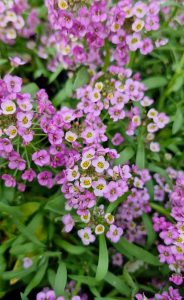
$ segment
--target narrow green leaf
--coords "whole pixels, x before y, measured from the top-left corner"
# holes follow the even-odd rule
[[[128,286],[128,284],[127,286],[123,279],[119,277],[114,275],[113,273],[109,272],[108,272],[104,279],[108,284],[114,287],[117,291],[123,295],[128,296],[130,295],[130,290]]]
[[[140,169],[144,169],[145,167],[145,148],[144,141],[142,136],[139,137],[137,152],[136,155],[136,164],[139,168]]]
[[[56,195],[54,198],[47,202],[46,207],[45,205],[45,209],[53,212],[60,215],[62,210],[64,209],[64,197],[61,193],[61,195]]]
[[[75,90],[80,87],[88,83],[89,79],[89,74],[86,68],[84,67],[82,67],[77,73],[73,86],[74,91]]]
[[[28,243],[23,244],[19,245],[15,246],[17,247],[13,247],[10,249],[10,253],[13,255],[17,255],[15,256],[21,255],[25,255],[25,253],[30,253],[36,251],[34,250],[38,251],[38,247],[37,243],[36,246],[34,243],[30,243],[30,242]]]
[[[92,287],[96,286],[96,285],[100,283],[93,277],[88,276],[76,275],[70,275],[69,277],[74,280],[80,283],[82,283]]]
[[[107,208],[107,213],[112,213],[119,205],[125,201],[130,193],[131,192],[126,192],[124,195],[119,198],[114,202],[110,203]]]
[[[55,278],[56,276],[55,272],[51,269],[48,269],[47,276],[48,274],[48,281],[51,287],[54,289]]]
[[[132,147],[126,147],[124,150],[119,153],[120,157],[115,160],[115,165],[119,165],[123,164],[129,160],[133,157],[135,152],[134,151]]]
[[[22,89],[23,94],[24,93],[28,93],[32,95],[33,96],[35,96],[36,92],[39,90],[38,86],[34,83],[29,83],[25,85],[24,85]]]
[[[84,253],[85,251],[86,253],[86,248],[82,246],[80,246],[72,245],[72,244],[58,238],[55,241],[56,245],[60,247],[66,251],[67,252],[74,255],[80,255]]]
[[[71,78],[69,78],[66,83],[64,87],[56,94],[53,100],[53,104],[57,106],[58,105],[60,105],[64,102],[62,101],[66,101],[66,99],[71,97],[73,93],[73,79]]]
[[[16,278],[21,279],[34,272],[36,269],[35,265],[27,269],[23,269],[15,271],[14,270],[10,271],[7,271],[2,274],[2,278],[5,280],[10,280]]]
[[[103,234],[99,236],[99,255],[98,264],[96,272],[96,280],[100,281],[100,280],[104,279],[105,276],[108,270],[109,260],[108,256],[108,252],[107,248],[106,241],[104,234]]]
[[[29,300],[28,297],[21,293],[20,296],[21,294],[21,300]]]
[[[123,274],[123,276],[128,285],[131,287],[131,294],[132,298],[134,298],[136,293],[139,291],[138,285],[136,284],[126,268],[127,267],[124,267]]]
[[[15,218],[19,218],[22,217],[22,213],[19,211],[18,207],[14,206],[10,206],[4,203],[0,202],[0,210],[2,214],[2,212],[6,213]]]
[[[51,84],[54,80],[55,82],[55,80],[59,75],[62,71],[63,70],[63,66],[61,65],[59,65],[54,73],[51,74],[49,78],[49,84]]]
[[[155,231],[154,231],[152,222],[150,216],[144,213],[142,216],[144,226],[147,232],[147,247],[150,248],[152,244],[153,244],[156,238],[156,236]]]
[[[60,262],[56,275],[54,285],[54,290],[56,294],[56,296],[60,296],[64,294],[64,290],[67,282],[67,273],[66,264],[62,262]]]
[[[24,293],[25,296],[28,296],[30,292],[40,284],[45,275],[47,269],[48,263],[48,259],[46,259],[44,263],[40,266],[39,265],[38,270],[32,280],[30,281],[25,290]]]
[[[166,209],[162,206],[156,203],[151,202],[150,205],[154,210],[160,213],[168,218],[172,222],[173,220],[170,214],[170,211]]]
[[[0,65],[2,65],[8,62],[8,60],[6,59],[0,59]]]
[[[155,199],[154,198],[154,184],[152,179],[147,182],[145,183],[147,184],[145,184],[150,196],[151,200]]]
[[[43,247],[46,246],[39,241],[39,240],[34,234],[31,229],[27,226],[26,226],[17,219],[14,219],[14,223],[15,223],[18,229],[25,238],[29,240],[35,244],[37,244],[37,246]]]
[[[144,85],[146,86],[148,90],[162,87],[166,85],[167,83],[167,79],[165,77],[161,76],[152,76],[154,77],[150,77],[144,80],[143,81]]]
[[[183,122],[183,114],[180,106],[180,109],[178,106],[174,119],[174,121],[172,129],[172,133],[175,134],[181,129]]]
[[[126,239],[122,238],[121,238],[119,243],[118,243],[120,247],[119,246],[119,251],[121,248],[121,252],[123,255],[124,251],[127,252],[134,257],[147,263],[152,265],[159,266],[160,264],[159,259],[155,256],[149,252],[140,247],[129,242]]]

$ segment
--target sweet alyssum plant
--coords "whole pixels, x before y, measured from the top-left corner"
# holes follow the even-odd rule
[[[183,116],[181,112],[183,105],[183,75],[182,36],[179,32],[183,24],[182,3],[161,1],[106,1],[102,0],[90,1],[51,0],[39,1],[4,1],[0,5],[1,74],[0,85],[0,178],[1,186],[0,215],[0,298],[11,297],[9,292],[18,291],[17,299],[56,300],[104,299],[108,300],[129,299],[143,300],[147,299],[180,300],[184,294],[183,288],[184,248],[183,194],[184,178],[181,148],[182,144]]]

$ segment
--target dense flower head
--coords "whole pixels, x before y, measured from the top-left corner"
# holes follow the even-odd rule
[[[159,217],[155,215],[153,219],[155,231],[161,232],[159,235],[162,241],[162,244],[159,244],[158,247],[160,262],[168,264],[169,268],[173,273],[169,280],[177,285],[181,285],[183,283],[184,263],[184,217],[183,210],[184,188],[184,176],[183,172],[177,172],[172,169],[169,169],[170,176],[172,176],[175,180],[175,184],[172,191],[169,191],[170,202],[171,206],[171,214],[175,220],[175,224],[168,221],[163,217]],[[164,185],[163,184],[160,178],[160,184]]]
[[[18,36],[26,38],[29,38],[35,34],[35,30],[38,25],[40,22],[38,16],[38,14],[36,10],[31,8],[27,0],[24,1],[20,0],[16,0],[10,1],[2,0],[0,4],[0,40],[8,44],[13,44]],[[28,14],[29,11],[28,17],[26,19],[24,14],[25,10]]]
[[[48,67],[53,72],[58,63],[62,63],[65,67],[78,65],[82,63],[89,66],[93,69],[97,65],[101,64],[103,57],[101,53],[103,53],[102,49],[106,49],[106,45],[112,45],[110,52],[112,59],[123,67],[129,60],[129,51],[135,51],[139,49],[142,55],[146,55],[154,50],[154,43],[149,36],[149,32],[158,30],[160,26],[160,19],[159,17],[160,7],[158,3],[154,1],[149,1],[148,5],[141,1],[134,3],[131,1],[118,1],[115,5],[103,0],[97,1],[66,1],[60,0],[55,2],[51,0],[46,0],[45,2],[48,9],[48,18],[53,32],[51,36],[43,36],[39,51],[41,57],[46,58],[49,56],[44,52],[45,44],[54,45],[55,55],[53,59],[49,62]]]

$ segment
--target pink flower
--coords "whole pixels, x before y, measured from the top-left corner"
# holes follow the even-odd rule
[[[24,181],[25,180],[29,182],[32,182],[36,176],[35,170],[34,172],[32,169],[28,169],[30,170],[26,170],[22,175],[21,177]]]
[[[182,274],[178,274],[176,272],[174,275],[173,273],[169,279],[170,281],[177,285],[181,285],[183,282],[183,278]]]
[[[69,232],[72,230],[75,224],[75,222],[70,214],[67,214],[63,216],[61,220],[62,220],[63,224],[65,225],[64,227],[64,231],[68,233]]]
[[[52,188],[53,186],[52,172],[48,171],[43,171],[39,173],[37,177],[38,179],[39,184],[43,186],[45,186],[49,188]]]
[[[18,112],[16,116],[18,121],[18,125],[21,127],[28,128],[30,128],[32,124],[33,113],[31,112],[24,113],[22,112]]]
[[[38,151],[34,153],[33,152],[32,159],[36,165],[41,166],[46,166],[50,164],[50,157],[47,151],[45,150],[40,150]]]
[[[112,140],[112,144],[116,146],[117,146],[121,145],[124,140],[124,139],[120,133],[116,133],[113,137]]]
[[[91,230],[91,228],[87,227],[84,229],[82,229],[78,231],[78,234],[80,238],[81,238],[84,245],[89,245],[89,244],[94,242],[95,241],[95,237],[92,233]]]
[[[14,67],[15,67],[26,64],[26,61],[25,61],[19,57],[17,56],[13,57],[10,57],[11,66]]]
[[[92,165],[95,167],[95,171],[99,173],[102,173],[109,168],[109,163],[106,161],[105,160],[103,156],[99,156],[99,157],[95,159],[92,161]]]
[[[6,75],[4,78],[4,80],[7,86],[8,92],[17,93],[21,91],[22,81],[23,80],[19,77],[10,75]]]
[[[23,259],[23,265],[24,269],[30,268],[32,266],[33,262],[31,258],[27,257],[26,257],[24,258]]]
[[[10,153],[13,149],[13,147],[10,141],[8,141],[10,140],[6,138],[2,139],[0,137],[0,152],[2,150],[8,153]]]
[[[106,190],[106,186],[107,186],[106,182],[103,178],[99,178],[98,180],[93,182],[92,185],[94,189],[94,194],[97,196],[103,196],[103,195]]]
[[[129,35],[126,37],[126,41],[128,45],[130,50],[132,51],[136,51],[137,49],[141,47],[142,44],[141,39],[141,38],[140,34],[136,33],[131,34],[133,35]]]
[[[106,198],[111,202],[113,202],[117,200],[122,194],[122,190],[118,184],[117,182],[112,181],[107,185],[104,195],[105,199]]]
[[[16,185],[16,181],[11,175],[7,174],[3,174],[2,177],[3,181],[4,180],[6,188],[7,187],[15,187]]]
[[[111,226],[110,224],[110,228],[109,230],[106,234],[107,238],[114,243],[117,243],[120,239],[120,238],[123,233],[123,229],[119,227],[115,226],[117,225],[112,224]]]
[[[146,55],[152,52],[153,50],[153,44],[150,38],[145,38],[142,42],[142,44],[140,48],[140,50],[141,54]]]

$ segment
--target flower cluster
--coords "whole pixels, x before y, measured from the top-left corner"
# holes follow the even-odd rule
[[[128,240],[132,242],[143,243],[146,235],[146,231],[144,227],[142,222],[141,217],[143,213],[150,213],[151,209],[149,203],[150,197],[148,193],[147,188],[143,185],[152,178],[147,170],[138,170],[137,167],[133,167],[133,171],[135,174],[134,181],[134,185],[132,189],[130,189],[130,193],[127,198],[118,208],[116,216],[115,215],[116,224],[121,227],[125,232],[125,236]]]
[[[12,0],[8,1],[4,0],[0,2],[0,40],[1,40],[5,43],[10,44],[14,43],[18,35],[19,36],[29,38],[35,34],[35,30],[38,25],[40,21],[39,20],[37,11],[35,9],[31,9],[27,1],[27,0],[24,1],[20,0]],[[28,14],[28,16],[25,20],[24,14],[25,16],[25,10]]]
[[[73,295],[74,290],[76,285],[74,281],[70,281],[67,286],[65,293],[67,294],[66,298],[65,296],[61,296],[57,297],[54,291],[54,290],[47,288],[49,287],[43,288],[43,290],[36,295],[36,300],[71,300],[88,300],[88,297],[86,293],[82,293],[81,291],[78,295]]]
[[[78,89],[77,92],[77,97],[80,101],[76,107],[92,117],[92,115],[97,117],[102,115],[106,110],[113,122],[124,120],[126,135],[130,136],[134,135],[137,128],[141,126],[146,127],[147,132],[146,141],[149,145],[151,151],[156,152],[160,150],[159,144],[153,141],[155,137],[155,133],[159,130],[163,128],[168,124],[169,120],[168,116],[164,113],[159,113],[156,109],[152,108],[147,112],[146,109],[154,103],[154,100],[145,95],[146,88],[140,80],[138,74],[132,75],[132,70],[118,67],[113,65],[109,67],[108,74],[101,72],[96,74],[91,78],[91,82],[87,85]],[[121,144],[123,141],[122,137],[118,134],[114,139],[115,145]]]
[[[159,244],[158,247],[160,262],[168,264],[171,271],[176,272],[170,277],[170,281],[180,286],[183,282],[184,262],[184,216],[183,212],[184,190],[184,173],[180,172],[177,175],[176,184],[173,190],[170,194],[170,198],[172,210],[171,213],[176,222],[174,224],[168,221],[163,217],[156,216],[153,218],[155,231],[160,233],[159,235],[163,242],[163,244]]]
[[[136,299],[139,300],[156,300],[154,299],[161,300],[167,300],[165,299],[172,300],[182,300],[182,295],[181,297],[179,290],[177,289],[172,288],[174,287],[169,287],[168,291],[164,291],[163,293],[159,293],[155,294],[156,295],[152,298],[147,298],[145,295],[139,294],[136,295]]]
[[[94,69],[96,65],[101,64],[103,55],[101,50],[109,48],[112,45],[110,52],[112,59],[122,66],[126,64],[129,60],[129,51],[135,51],[139,49],[142,55],[146,55],[154,50],[154,42],[150,37],[150,31],[155,31],[159,29],[160,24],[159,15],[160,7],[158,2],[150,0],[147,6],[143,1],[139,1],[134,4],[131,0],[127,1],[118,1],[116,5],[103,0],[88,3],[88,1],[72,1],[60,0],[56,1],[50,0],[45,0],[48,10],[48,16],[53,33],[48,38],[46,34],[42,40],[40,55],[46,59],[47,54],[43,54],[45,46],[50,45],[57,51],[52,61],[49,62],[49,69],[54,71],[60,62],[66,67],[81,63],[89,66]]]

